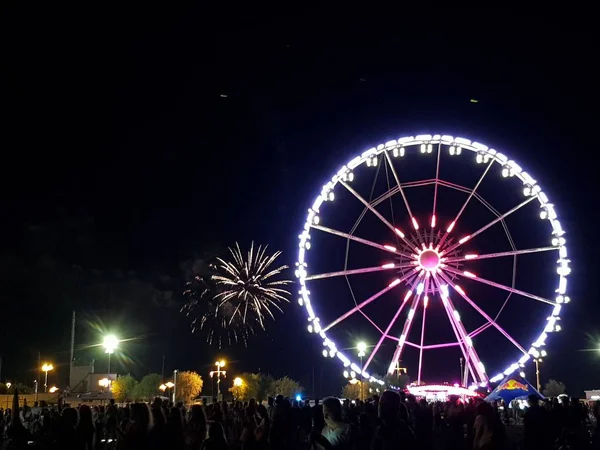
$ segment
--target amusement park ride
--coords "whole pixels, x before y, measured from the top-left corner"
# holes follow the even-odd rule
[[[554,206],[537,181],[519,165],[505,155],[480,143],[444,135],[416,135],[386,142],[349,160],[320,189],[308,212],[300,235],[296,272],[299,283],[298,302],[306,312],[308,331],[322,341],[324,357],[337,359],[349,378],[359,378],[383,385],[383,376],[370,372],[369,367],[390,374],[401,372],[400,362],[408,346],[415,350],[416,383],[408,390],[425,396],[443,390],[450,395],[474,395],[477,387],[485,388],[546,355],[546,342],[550,334],[560,331],[560,314],[568,300],[567,280],[570,270],[565,237]],[[461,383],[426,385],[427,371],[423,353],[440,350],[461,355]],[[356,361],[344,349],[352,348],[350,340],[368,333],[375,334],[364,361]],[[427,328],[428,319],[447,320],[450,340],[432,343],[439,335],[435,325]],[[538,308],[527,317],[538,317],[538,323],[516,324],[517,318],[509,312],[512,304],[521,311]],[[486,192],[513,204],[496,208],[483,195],[485,183],[492,183]],[[516,355],[491,377],[482,359],[494,366],[511,353]],[[336,255],[326,240],[338,240],[345,244],[345,255]],[[349,294],[341,295],[339,285],[327,289],[326,284],[345,279]],[[484,323],[477,327],[471,326],[460,315],[465,311]],[[503,230],[505,248],[494,247],[500,240],[486,236]],[[502,296],[500,311],[490,311],[493,295]],[[431,176],[415,179],[427,163],[431,166]],[[440,196],[440,191],[458,196],[456,201],[447,201]],[[361,255],[368,251],[377,254],[369,265]],[[496,332],[494,344],[486,344],[487,330]],[[533,271],[538,283],[522,282],[533,278],[519,271]],[[357,283],[366,294],[364,299],[356,299]],[[342,220],[356,206],[359,216]],[[379,314],[375,307],[391,307],[390,313]],[[464,186],[452,177],[468,179],[472,185]],[[377,191],[379,179],[387,180],[387,186]],[[498,261],[509,264],[507,269],[497,270]],[[432,197],[425,203],[419,189]],[[528,228],[525,234],[508,226]],[[508,348],[496,349],[498,339]],[[374,273],[380,281],[366,281]],[[521,236],[532,237],[533,245]],[[333,270],[322,269],[329,262]],[[486,218],[475,207],[491,216]],[[530,325],[538,326],[537,334]]]

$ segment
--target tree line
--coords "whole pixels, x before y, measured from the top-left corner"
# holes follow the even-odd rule
[[[114,399],[118,402],[151,401],[158,396],[169,396],[170,390],[161,391],[162,379],[161,375],[156,373],[152,373],[145,376],[139,381],[131,375],[126,375],[119,377],[112,382],[111,389]],[[176,396],[175,401],[188,403],[200,395],[203,385],[203,379],[199,374],[193,371],[183,371],[177,373],[176,388],[175,392]]]

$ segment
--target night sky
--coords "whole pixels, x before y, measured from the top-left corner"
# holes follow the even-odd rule
[[[2,379],[30,382],[35,376],[38,353],[57,364],[56,382],[67,379],[71,310],[78,311],[76,358],[81,361],[97,358],[96,370],[105,370],[106,359],[97,345],[103,332],[113,331],[127,341],[116,359],[120,371],[140,375],[161,370],[162,355],[166,355],[166,369],[197,370],[205,377],[216,356],[228,359],[230,373],[259,370],[298,379],[310,392],[314,368],[317,394],[337,393],[343,381],[337,364],[320,356],[321,344],[306,332],[304,311],[293,301],[269,328],[244,346],[216,349],[189,331],[189,320],[181,312],[184,286],[198,264],[220,254],[236,241],[247,247],[252,240],[283,251],[282,262],[293,266],[304,215],[324,181],[348,159],[377,144],[406,135],[437,133],[463,136],[503,150],[534,172],[555,204],[567,234],[573,273],[570,280],[572,302],[564,315],[563,332],[549,339],[549,356],[542,367],[542,382],[551,377],[564,381],[572,394],[600,386],[600,353],[580,351],[600,346],[600,305],[597,281],[598,265],[595,136],[598,94],[592,33],[583,18],[528,16],[508,11],[409,10],[381,13],[299,8],[282,14],[195,8],[167,9],[64,10],[21,7],[3,14],[3,30],[2,139],[3,159],[0,261],[0,354],[3,358]],[[496,348],[491,344],[479,353],[493,355]],[[514,317],[526,328],[531,317]]]

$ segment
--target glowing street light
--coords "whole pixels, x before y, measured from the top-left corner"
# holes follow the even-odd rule
[[[109,378],[103,378],[98,381],[99,386],[105,389],[109,387],[111,383]]]
[[[50,364],[44,363],[42,366],[42,371],[45,372],[45,382],[44,386],[45,392],[47,392],[48,378],[48,372],[53,370],[54,368],[52,364]]]
[[[366,354],[367,344],[362,341],[357,344],[358,355],[360,359],[361,372],[360,383],[360,400],[364,400],[363,395],[363,359]]]
[[[49,390],[50,393],[52,394],[56,393],[59,389],[58,387],[54,386],[52,386]]]
[[[170,381],[160,385],[159,388],[162,392],[169,390],[169,391],[175,387],[175,383],[174,383]]]
[[[226,364],[224,360],[220,360],[215,362],[217,369],[216,371],[210,371],[209,374],[212,378],[217,377],[217,398],[220,398],[221,395],[220,388],[221,375],[226,376],[226,371],[221,369],[225,367],[225,363]]]
[[[236,387],[240,387],[243,386],[243,379],[239,377],[236,377],[233,381],[233,385]]]
[[[115,351],[118,346],[119,342],[119,339],[114,335],[108,335],[104,337],[103,344],[102,344],[105,349],[105,353],[108,354],[108,374],[110,377],[110,368],[111,354]]]

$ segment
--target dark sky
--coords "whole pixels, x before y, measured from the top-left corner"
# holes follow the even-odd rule
[[[113,10],[37,8],[21,6],[3,14],[3,38],[2,133],[3,163],[0,262],[1,302],[0,353],[3,357],[2,378],[32,380],[38,352],[61,365],[56,376],[66,378],[71,310],[78,312],[77,358],[98,358],[98,371],[106,361],[99,349],[85,347],[99,342],[102,330],[113,330],[128,339],[118,364],[137,375],[160,370],[162,355],[166,355],[166,369],[195,369],[205,376],[216,356],[228,357],[231,372],[261,370],[297,378],[310,388],[313,366],[324,391],[340,389],[339,367],[319,356],[319,343],[306,333],[304,312],[292,302],[267,332],[251,341],[247,349],[238,346],[217,351],[189,332],[189,322],[180,312],[183,287],[194,262],[217,254],[237,240],[245,246],[252,240],[283,250],[283,262],[293,266],[303,216],[324,180],[351,156],[388,139],[425,132],[465,136],[505,150],[535,172],[551,194],[567,229],[573,269],[571,304],[564,318],[564,332],[551,339],[552,356],[543,365],[542,380],[554,377],[564,381],[573,393],[600,386],[600,355],[582,349],[600,345],[600,304],[595,276],[598,272],[595,142],[598,97],[594,39],[585,17],[528,15],[507,10],[411,10],[382,12],[299,9],[282,14],[195,8],[165,9],[123,7]],[[492,344],[480,353],[494,354]]]

